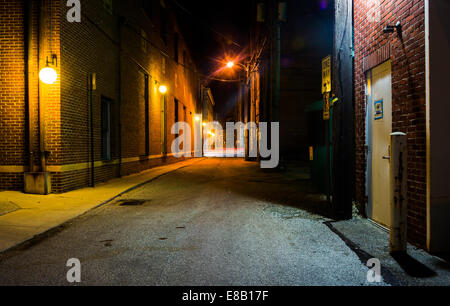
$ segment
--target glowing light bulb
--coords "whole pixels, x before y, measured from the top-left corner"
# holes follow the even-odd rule
[[[159,88],[160,93],[164,94],[167,93],[167,89],[168,90],[166,86],[165,85],[161,85]]]
[[[229,68],[233,68],[235,64],[233,64],[235,63],[231,61],[227,63],[227,67]]]
[[[40,80],[44,83],[50,85],[55,83],[57,79],[57,73],[54,69],[49,67],[45,67],[40,71],[39,76]]]

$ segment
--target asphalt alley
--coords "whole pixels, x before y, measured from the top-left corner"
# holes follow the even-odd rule
[[[67,285],[67,261],[72,258],[80,259],[82,285],[201,285],[248,286],[271,285],[372,285],[367,282],[367,267],[343,240],[326,225],[328,210],[327,204],[308,193],[308,172],[299,166],[293,170],[282,173],[260,169],[257,163],[249,163],[239,159],[207,159],[193,165],[168,174],[119,198],[114,202],[96,209],[65,225],[60,230],[29,246],[4,254],[0,261],[0,285]]]

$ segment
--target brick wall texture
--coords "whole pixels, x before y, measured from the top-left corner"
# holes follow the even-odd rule
[[[393,123],[392,130],[408,133],[408,238],[410,242],[421,247],[426,247],[426,118],[425,95],[425,17],[424,0],[394,0],[372,1],[354,0],[355,48],[356,142],[356,198],[361,203],[366,203],[366,173],[367,151],[365,146],[366,128],[365,124],[366,112],[366,71],[387,60],[391,60],[392,66],[392,101]],[[395,25],[399,20],[402,25],[402,33],[383,33],[383,28],[387,25]]]
[[[0,39],[1,43],[0,90],[0,190],[23,190],[23,172],[40,171],[40,147],[48,151],[47,170],[52,174],[52,190],[58,193],[89,186],[91,177],[91,147],[94,147],[95,183],[123,175],[133,174],[161,164],[179,161],[170,155],[172,141],[176,137],[170,133],[178,110],[178,119],[192,124],[198,109],[199,85],[196,69],[174,16],[161,0],[148,1],[144,9],[142,0],[112,1],[112,10],[108,5],[111,1],[97,0],[81,0],[81,23],[69,23],[66,17],[69,8],[65,0],[42,1],[31,0],[33,4],[31,18],[27,18],[26,0],[0,0]],[[102,101],[108,101],[111,109],[111,158],[106,160],[102,153]],[[57,56],[57,64],[51,66],[59,73],[57,82],[49,86],[39,81],[38,74],[52,54]],[[96,77],[96,89],[92,92],[93,114],[93,130],[91,124],[89,77],[93,72]],[[161,84],[168,86],[168,92],[164,97],[158,90]],[[32,51],[28,52],[28,38],[30,34]],[[33,159],[33,170],[29,167],[31,155]],[[33,120],[29,120],[30,109]],[[31,27],[26,26],[31,19]],[[28,36],[27,28],[32,29]]]

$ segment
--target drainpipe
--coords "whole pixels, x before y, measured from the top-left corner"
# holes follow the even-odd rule
[[[94,113],[93,96],[93,92],[94,74],[90,72],[89,79],[89,93],[90,115],[90,141],[91,169],[91,187],[95,187],[95,159],[94,152],[95,154],[94,145],[94,121],[93,117]]]
[[[119,26],[118,33],[118,85],[118,118],[119,124],[118,139],[119,145],[118,143],[119,149],[119,177],[122,177],[122,131],[121,116],[122,94],[122,46],[121,48],[122,36],[121,32],[122,30],[122,26],[125,22],[125,19],[123,17],[119,17],[119,21],[118,22]]]
[[[35,77],[33,71],[32,73],[33,59],[33,4],[31,0],[29,1],[25,1],[26,10],[26,63],[26,92],[28,104],[28,121],[29,129],[28,133],[29,155],[29,172],[34,172],[34,154],[33,150],[34,140],[34,116],[35,118],[34,107],[36,102],[31,87],[32,81]]]
[[[39,147],[41,152],[39,152],[41,161],[40,166],[41,167],[40,172],[46,172],[46,163],[45,140],[45,99],[41,98],[47,95],[47,88],[40,83],[39,88],[39,129],[40,143]],[[47,13],[44,9],[45,5],[45,1],[41,0],[39,8],[39,53],[39,70],[45,66],[46,59],[45,57],[47,48],[45,44],[45,37],[46,13]],[[41,58],[41,54],[45,55]]]

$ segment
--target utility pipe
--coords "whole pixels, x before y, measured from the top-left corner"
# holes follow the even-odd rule
[[[36,102],[35,96],[33,94],[32,86],[35,75],[33,72],[33,1],[29,0],[30,1],[25,1],[26,11],[26,42],[27,46],[26,57],[26,89],[28,112],[28,138],[29,160],[29,172],[34,172],[34,154],[33,150],[34,144],[34,118],[35,116],[34,109]]]

